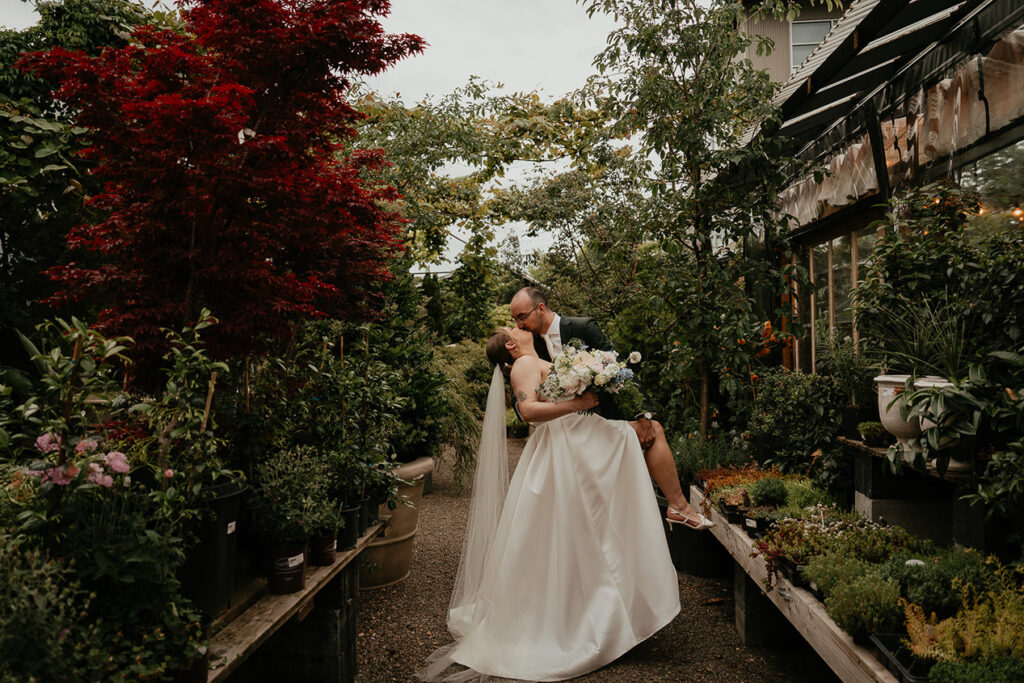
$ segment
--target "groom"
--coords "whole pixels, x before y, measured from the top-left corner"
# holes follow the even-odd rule
[[[614,347],[591,317],[562,317],[548,308],[546,295],[537,287],[524,287],[513,296],[510,305],[511,316],[518,328],[532,331],[535,350],[540,358],[550,361],[561,351],[563,342],[576,338],[591,348],[614,351]],[[654,441],[655,435],[650,412],[636,415],[631,424],[636,431],[642,448],[646,451]],[[619,410],[613,405],[613,411],[605,410],[603,414],[614,419],[622,419],[621,415],[608,414]]]

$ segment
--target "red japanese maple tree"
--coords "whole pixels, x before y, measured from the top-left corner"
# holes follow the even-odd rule
[[[394,190],[361,184],[359,168],[384,161],[372,152],[341,153],[359,115],[344,99],[352,74],[374,74],[424,46],[419,36],[385,34],[377,19],[391,9],[388,0],[179,0],[185,34],[144,27],[135,32],[133,44],[92,57],[58,48],[24,57],[23,66],[62,83],[54,96],[79,111],[78,123],[91,129],[93,144],[85,153],[96,161],[95,173],[104,181],[104,191],[90,200],[103,219],[70,232],[68,247],[84,253],[82,260],[50,271],[63,288],[51,299],[56,304],[81,298],[103,306],[97,322],[109,332],[134,336],[141,357],[158,353],[164,341],[160,329],[194,321],[205,306],[222,321],[206,337],[216,352],[232,355],[249,352],[263,340],[287,335],[294,321],[305,317],[340,316],[365,297],[366,285],[386,277],[389,260],[399,248],[400,221],[379,203],[393,198]]]

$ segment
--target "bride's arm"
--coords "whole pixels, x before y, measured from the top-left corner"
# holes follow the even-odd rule
[[[537,360],[531,356],[524,356],[517,360],[512,369],[510,377],[517,401],[517,408],[522,419],[528,422],[546,422],[570,413],[595,408],[599,402],[594,392],[586,392],[582,395],[571,400],[555,403],[550,403],[540,400],[537,393],[541,378],[541,369]]]

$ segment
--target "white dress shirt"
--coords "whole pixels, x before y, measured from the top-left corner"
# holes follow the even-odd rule
[[[560,317],[556,312],[553,319],[546,332],[540,335],[546,344],[551,360],[553,360],[562,349],[562,342],[560,336]]]

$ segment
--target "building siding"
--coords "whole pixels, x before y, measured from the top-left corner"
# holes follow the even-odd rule
[[[744,23],[742,29],[749,34],[763,36],[772,40],[776,49],[769,55],[756,55],[756,45],[749,46],[745,54],[757,68],[766,70],[773,81],[781,83],[787,81],[792,71],[790,48],[790,23],[774,20],[755,20],[751,19]],[[829,10],[824,7],[808,7],[801,11],[797,21],[808,21],[824,19],[839,19],[842,15],[844,10],[838,9]]]

